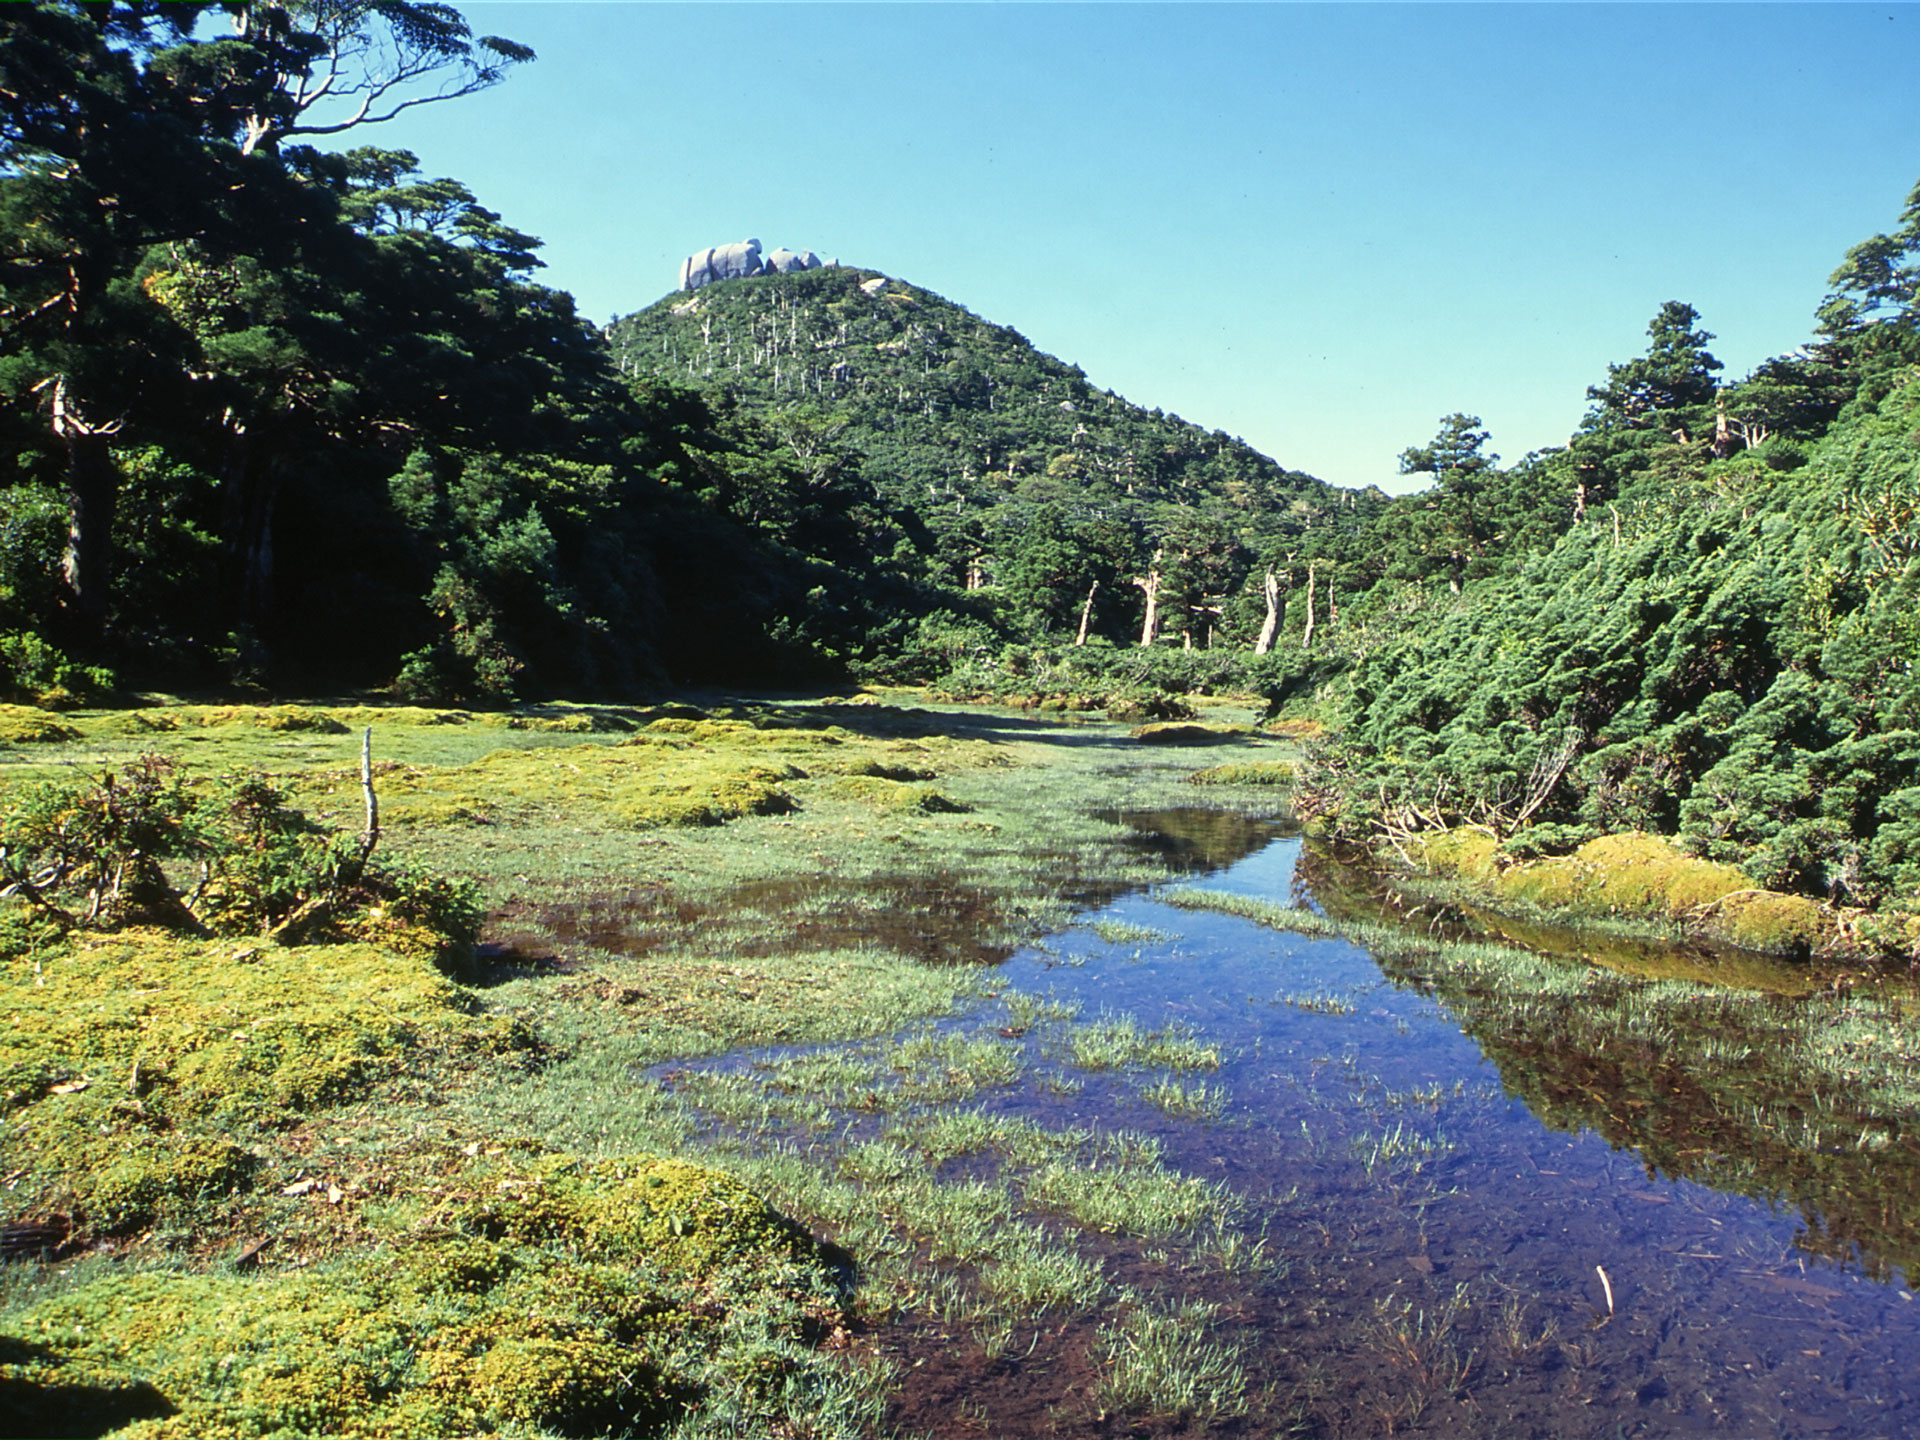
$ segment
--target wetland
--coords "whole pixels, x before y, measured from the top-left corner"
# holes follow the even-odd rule
[[[137,927],[94,939],[23,943],[13,957],[1,1410],[17,1434],[450,1433],[854,1436],[1901,1435],[1914,1425],[1920,1310],[1908,1285],[1920,1220],[1913,1006],[1907,981],[1573,932],[1495,935],[1485,917],[1421,910],[1296,831],[1278,775],[1291,747],[1223,705],[1202,744],[1145,745],[1120,726],[926,704],[898,696],[516,713],[173,706],[75,715],[61,737],[14,746],[9,786],[115,765],[153,748],[265,770],[319,818],[352,814],[354,726],[374,723],[389,847],[411,864],[474,877],[489,916],[471,959],[446,961],[362,935],[288,948],[176,941]]]

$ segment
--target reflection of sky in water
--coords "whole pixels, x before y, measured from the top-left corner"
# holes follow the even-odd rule
[[[1313,1325],[1285,1343],[1308,1346],[1337,1369],[1376,1350],[1381,1315],[1404,1303],[1440,1305],[1463,1283],[1471,1300],[1460,1343],[1482,1350],[1476,1401],[1488,1434],[1890,1435],[1920,1433],[1920,1307],[1907,1292],[1813,1260],[1795,1246],[1799,1213],[1654,1174],[1592,1132],[1551,1130],[1503,1091],[1497,1070],[1435,1000],[1389,984],[1366,952],[1345,942],[1275,932],[1227,915],[1171,908],[1138,894],[1123,898],[1000,968],[1008,983],[1081,1001],[1083,1019],[1125,1010],[1150,1027],[1184,1021],[1228,1052],[1218,1076],[1233,1098],[1217,1124],[1164,1118],[1119,1077],[1092,1077],[1077,1097],[1023,1093],[1005,1104],[1040,1117],[1150,1130],[1166,1142],[1170,1161],[1254,1197],[1279,1197],[1267,1237],[1293,1268],[1281,1288]],[[1281,839],[1197,884],[1285,903],[1299,840]],[[1554,1345],[1500,1357],[1498,1310],[1556,1330]],[[1085,926],[1092,921],[1126,921],[1170,938],[1106,943]],[[1359,1397],[1369,1383],[1358,1370],[1347,1382]]]

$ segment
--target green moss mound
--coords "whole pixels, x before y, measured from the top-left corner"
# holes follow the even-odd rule
[[[1687,854],[1658,836],[1631,831],[1589,840],[1567,856],[1511,863],[1490,832],[1463,828],[1415,838],[1408,853],[1421,867],[1468,882],[1495,904],[1517,901],[1547,911],[1648,921],[1676,926],[1766,954],[1805,954],[1822,943],[1832,929],[1818,904],[1807,897],[1775,893],[1756,887],[1742,870]]]
[[[1188,783],[1213,786],[1291,786],[1297,778],[1296,766],[1290,760],[1270,761],[1230,762],[1198,770],[1187,777]]]
[[[469,996],[434,970],[421,937],[395,923],[389,945],[362,942],[285,948],[263,942],[196,941],[144,928],[91,938],[7,964],[0,974],[9,1023],[0,1029],[0,1097],[4,1097],[4,1140],[16,1183],[0,1195],[0,1215],[36,1210],[71,1215],[83,1233],[124,1234],[159,1221],[190,1222],[206,1205],[249,1189],[258,1163],[244,1137],[291,1127],[320,1107],[360,1100],[425,1054],[510,1053],[532,1044],[522,1026],[474,1013]]]
[[[0,744],[19,745],[60,743],[80,738],[81,731],[56,719],[44,710],[32,707],[0,703]]]
[[[533,1428],[562,1437],[656,1432],[708,1389],[705,1365],[738,1326],[765,1330],[759,1386],[776,1391],[792,1368],[775,1335],[797,1340],[839,1313],[834,1278],[811,1241],[735,1180],[697,1165],[631,1154],[589,1166],[564,1157],[523,1169],[477,1163],[460,1180],[467,1192],[434,1227],[322,1268],[256,1275],[97,1272],[69,1293],[13,1313],[0,1333],[0,1431],[11,1434],[67,1433],[76,1396],[90,1394],[127,1440],[257,1440],[296,1434],[407,1440]]]
[[[877,774],[843,776],[832,783],[830,793],[839,798],[863,802],[882,812],[918,812],[930,814],[968,813],[970,807],[947,796],[931,785],[896,779]]]
[[[1245,732],[1229,726],[1206,723],[1168,722],[1153,722],[1137,726],[1129,732],[1131,738],[1143,743],[1159,745],[1191,745],[1214,744],[1244,737]]]

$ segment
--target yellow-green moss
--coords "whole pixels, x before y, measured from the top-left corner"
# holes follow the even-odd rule
[[[793,766],[739,759],[701,747],[585,744],[576,746],[496,750],[465,766],[383,766],[378,781],[385,820],[398,826],[507,821],[538,808],[558,808],[598,821],[636,828],[719,824],[748,815],[784,814],[795,807],[786,783],[806,773]],[[343,773],[333,778],[332,795],[346,803],[357,790],[357,779]]]
[[[831,1317],[838,1300],[814,1244],[735,1180],[695,1165],[634,1154],[589,1166],[557,1156],[528,1171],[478,1161],[456,1182],[472,1195],[434,1229],[397,1238],[392,1250],[360,1254],[325,1267],[250,1275],[98,1272],[70,1292],[11,1313],[0,1332],[0,1410],[14,1433],[61,1433],[76,1388],[119,1396],[126,1440],[258,1440],[287,1433],[411,1440],[527,1426],[576,1437],[656,1428],[710,1381],[705,1361],[755,1309],[761,1335],[796,1339],[810,1317]],[[777,1388],[783,1367],[772,1363],[757,1382]]]
[[[1408,844],[1409,853],[1421,867],[1442,875],[1483,882],[1492,881],[1499,874],[1496,861],[1498,839],[1487,831],[1462,828],[1449,831],[1428,833],[1413,838]]]
[[[364,942],[285,948],[261,942],[195,941],[152,930],[129,930],[0,967],[7,1019],[0,1026],[0,1093],[6,1094],[5,1147],[18,1176],[0,1206],[73,1213],[85,1229],[119,1233],[247,1187],[256,1166],[248,1150],[233,1144],[233,1131],[283,1129],[323,1107],[357,1099],[404,1069],[417,1051],[501,1053],[529,1045],[523,1026],[475,1014],[466,994],[436,972],[417,944],[392,948]]]
[[[1205,785],[1250,786],[1289,786],[1296,780],[1296,768],[1293,762],[1285,760],[1263,761],[1231,762],[1200,769],[1187,777],[1189,783]]]
[[[0,704],[0,744],[13,745],[58,743],[80,738],[82,732],[71,725],[61,722],[42,709],[12,704]]]
[[[883,812],[965,813],[969,807],[955,801],[930,785],[893,779],[882,775],[846,775],[832,782],[829,792],[837,798],[859,801]]]
[[[1591,839],[1568,856],[1505,864],[1491,832],[1464,828],[1415,838],[1407,852],[1423,868],[1470,882],[1494,903],[1518,901],[1545,911],[1649,921],[1686,928],[1752,950],[1776,954],[1802,953],[1818,944],[1827,929],[1820,906],[1809,898],[1764,891],[1736,868],[1689,855],[1660,837],[1634,831]]]

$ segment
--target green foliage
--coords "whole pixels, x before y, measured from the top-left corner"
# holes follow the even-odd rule
[[[1135,578],[1158,572],[1165,632],[1199,646],[1250,647],[1262,616],[1245,592],[1254,558],[1316,544],[1319,534],[1354,530],[1382,497],[1346,497],[1231,440],[1093,388],[1078,369],[1037,352],[1015,331],[987,323],[941,297],[896,281],[869,295],[872,272],[841,268],[721,282],[617,320],[608,333],[622,365],[659,383],[698,386],[738,445],[709,493],[739,522],[766,530],[821,568],[830,594],[853,577],[862,592],[832,643],[852,660],[923,678],[947,672],[916,627],[945,614],[982,629],[981,647],[1072,639],[1084,617],[1091,635],[1119,643],[1139,636],[1143,606]]]
[[[466,882],[405,872],[390,876],[368,868],[369,840],[328,831],[291,806],[287,794],[258,775],[235,774],[202,781],[165,756],[149,753],[84,782],[48,782],[14,793],[0,816],[0,883],[46,918],[68,928],[105,928],[147,922],[194,934],[264,934],[297,940],[316,927],[350,925],[370,910],[388,911],[441,937],[451,953],[471,944],[479,919],[473,888]]]
[[[1697,487],[1630,504],[1618,530],[1592,519],[1512,574],[1485,581],[1427,626],[1370,652],[1352,667],[1347,730],[1324,753],[1306,803],[1347,833],[1478,822],[1504,835],[1530,825],[1570,826],[1583,835],[1639,829],[1676,836],[1698,853],[1739,864],[1758,883],[1873,905],[1912,895],[1919,880],[1912,798],[1920,773],[1920,692],[1913,671],[1913,600],[1920,577],[1915,528],[1920,386],[1910,381],[1871,411],[1840,422],[1790,477],[1731,458],[1707,464]]]

